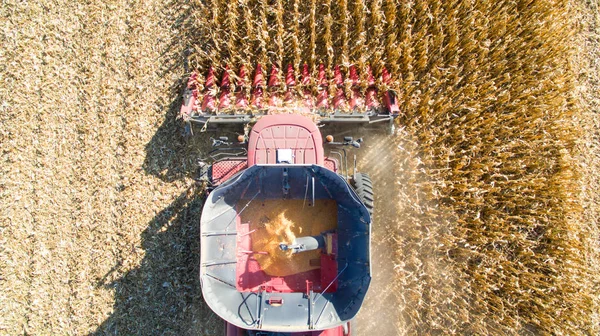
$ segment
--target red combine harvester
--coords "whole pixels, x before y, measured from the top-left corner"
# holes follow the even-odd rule
[[[373,185],[367,174],[356,172],[356,158],[351,175],[344,146],[359,147],[362,140],[348,137],[337,143],[330,135],[324,141],[316,122],[392,120],[397,112],[386,105],[354,110],[342,115],[339,110],[327,110],[324,105],[347,104],[346,95],[316,97],[312,108],[308,91],[295,115],[286,112],[285,108],[275,111],[268,106],[285,106],[273,91],[267,98],[259,85],[252,88],[249,102],[239,97],[241,91],[226,85],[229,81],[226,70],[220,86],[221,97],[212,92],[207,100],[192,93],[199,90],[192,78],[185,93],[182,114],[186,122],[200,122],[205,130],[208,124],[243,124],[245,132],[233,143],[225,137],[213,139],[214,150],[208,155],[214,160],[203,166],[203,174],[211,191],[204,204],[201,219],[201,259],[200,278],[204,299],[214,312],[226,321],[226,336],[254,335],[277,336],[351,335],[351,322],[361,307],[371,280],[370,240],[373,205]],[[259,104],[259,100],[268,101],[266,109],[259,112],[245,109],[248,104]],[[218,105],[244,107],[242,114],[236,109],[226,114],[219,114]],[[207,77],[206,87],[215,87],[212,68]],[[392,93],[385,93],[387,102],[396,100]],[[374,101],[378,93],[375,88],[369,101]],[[357,93],[356,100],[365,102]],[[330,149],[327,157],[325,145]]]

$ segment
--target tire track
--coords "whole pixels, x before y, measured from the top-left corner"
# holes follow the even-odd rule
[[[376,333],[382,335],[392,335],[401,334],[402,326],[393,321],[398,321],[398,317],[402,308],[398,299],[395,286],[394,253],[395,249],[392,232],[402,219],[397,207],[398,189],[396,164],[401,157],[397,150],[394,137],[381,134],[385,131],[381,130],[365,131],[360,133],[365,139],[363,147],[356,155],[361,159],[357,162],[358,170],[369,174],[373,182],[375,197],[375,209],[373,218],[371,242],[372,281],[366,298],[353,326],[357,335],[366,335],[370,333]]]

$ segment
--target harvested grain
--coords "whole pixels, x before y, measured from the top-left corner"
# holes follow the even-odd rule
[[[256,259],[267,274],[274,276],[285,276],[304,272],[319,268],[319,266],[311,265],[310,260],[320,258],[321,250],[308,251],[294,254],[290,251],[282,251],[279,246],[280,243],[292,244],[296,237],[318,235],[325,231],[334,230],[337,226],[337,203],[333,200],[317,200],[314,206],[310,206],[302,200],[268,200],[252,203],[241,213],[241,223],[248,223],[251,232],[252,250],[256,252],[267,252],[267,254],[254,254]],[[244,207],[248,201],[242,199],[238,205],[239,209]]]

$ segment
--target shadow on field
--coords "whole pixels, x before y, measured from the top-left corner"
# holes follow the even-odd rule
[[[110,283],[111,274],[123,265],[118,264],[99,282],[99,286],[115,289],[115,301],[112,314],[91,335],[218,335],[223,333],[223,322],[207,306],[202,298],[199,277],[199,228],[200,216],[205,194],[202,187],[193,183],[151,220],[141,235],[141,245],[146,255],[139,266]],[[144,173],[158,177],[163,181],[169,183],[195,177],[197,170],[197,160],[210,143],[207,135],[198,135],[190,139],[183,138],[183,123],[176,119],[182,102],[181,95],[186,80],[182,77],[169,88],[170,101],[155,101],[156,105],[166,112],[163,121],[146,147],[146,157],[143,165]],[[163,53],[163,66],[159,71],[160,78],[167,80],[171,74],[189,73],[187,55],[189,36],[193,36],[190,26],[190,8],[175,0],[168,5],[170,13],[162,13],[173,23],[172,31],[186,34],[173,37],[173,41]]]
[[[115,335],[119,334],[132,335],[219,335],[222,323],[205,304],[201,296],[199,278],[199,221],[203,199],[202,194],[196,186],[192,186],[180,194],[170,205],[155,216],[141,236],[142,247],[145,251],[145,256],[139,267],[132,270],[108,285],[115,289],[115,299],[114,310],[110,317],[104,321],[94,334],[99,335]]]

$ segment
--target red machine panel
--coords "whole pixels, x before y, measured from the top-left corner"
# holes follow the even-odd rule
[[[260,119],[252,129],[249,139],[248,154],[248,165],[249,167],[255,164],[277,164],[277,149],[291,149],[293,154],[293,164],[311,164],[324,165],[324,159],[322,137],[318,128],[311,120],[303,116],[287,114],[283,114]]]
[[[247,158],[233,158],[231,159],[225,159],[214,163],[212,166],[211,178],[213,185],[217,185],[225,181],[238,172],[246,168],[247,168]]]
[[[337,172],[338,168],[338,163],[336,159],[330,158],[329,159],[328,157],[324,159],[324,167],[334,172]]]

